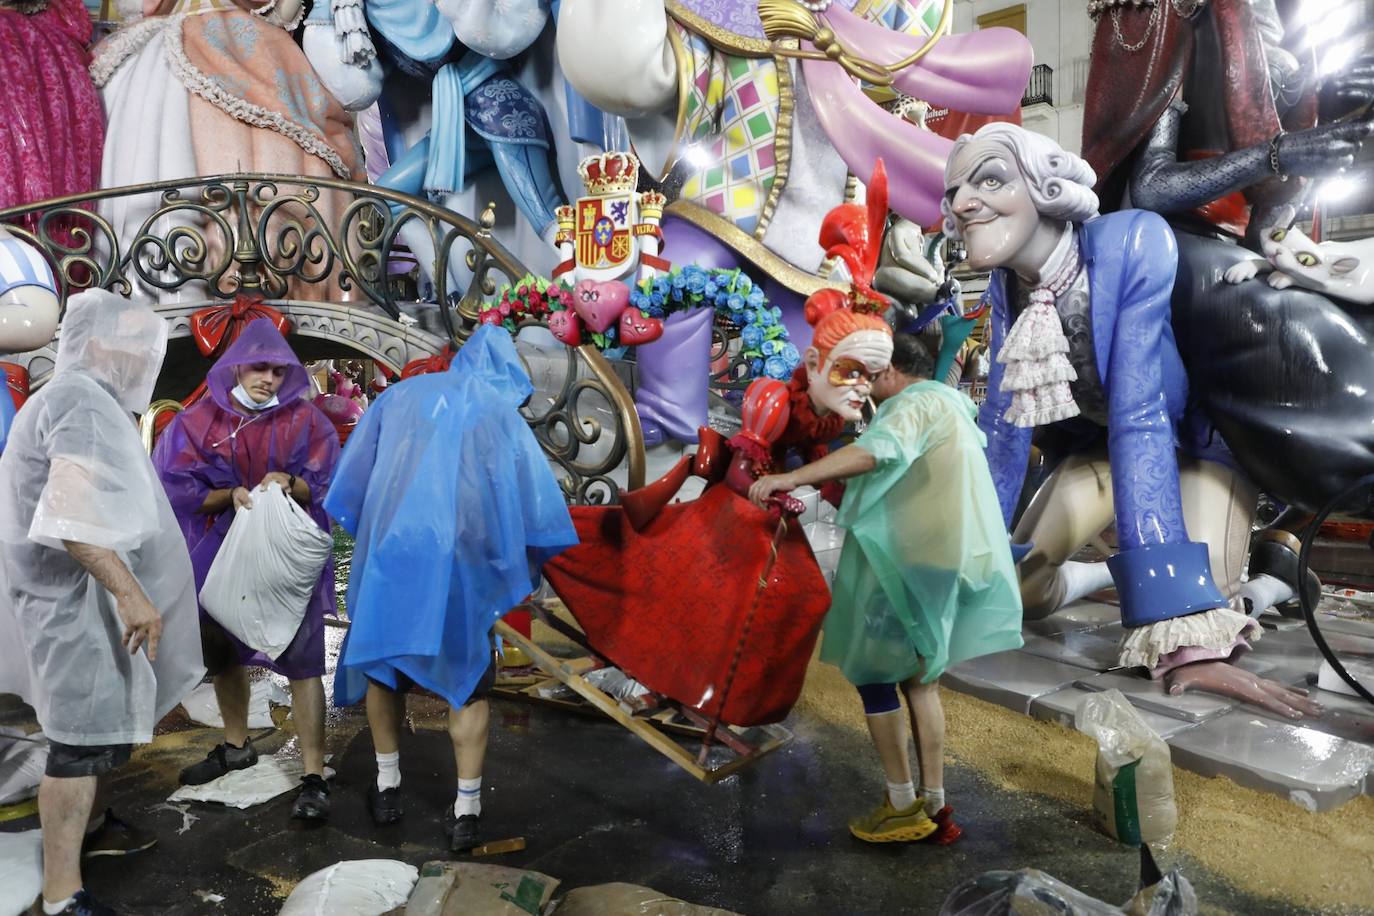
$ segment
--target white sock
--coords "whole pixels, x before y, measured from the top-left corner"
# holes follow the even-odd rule
[[[460,817],[467,815],[480,815],[481,811],[480,791],[482,781],[481,776],[473,779],[459,779],[457,796],[454,806],[455,816]]]
[[[1065,590],[1062,606],[1088,595],[1113,585],[1113,580],[1106,562],[1083,562],[1067,561],[1060,568],[1060,574],[1063,578]]]
[[[907,781],[903,783],[896,783],[889,781],[886,784],[890,804],[898,811],[903,811],[911,807],[916,799],[916,792],[912,781]]]
[[[394,752],[387,754],[375,754],[378,769],[377,780],[377,786],[380,791],[399,787],[401,783],[401,776],[399,768],[399,752]]]
[[[1249,605],[1248,612],[1250,616],[1257,618],[1266,610],[1276,605],[1292,599],[1295,595],[1293,588],[1287,583],[1269,574],[1260,574],[1243,583],[1239,589],[1239,596],[1247,601]]]
[[[928,816],[933,816],[939,812],[945,805],[945,792],[943,788],[934,788],[921,786],[921,794],[924,799],[925,809]]]
[[[43,898],[42,904],[43,912],[49,916],[55,916],[60,913],[75,901],[75,895],[57,903],[51,903]]]

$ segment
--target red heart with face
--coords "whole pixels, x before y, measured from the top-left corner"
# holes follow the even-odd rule
[[[638,308],[626,308],[620,318],[620,342],[626,346],[649,343],[658,339],[663,334],[663,322],[659,319],[645,316]]]
[[[555,338],[569,346],[575,347],[580,345],[582,331],[581,322],[576,314],[570,310],[561,310],[550,315],[548,323],[549,330]]]
[[[628,305],[630,292],[628,286],[620,281],[604,281],[582,280],[577,283],[573,291],[573,308],[589,329],[596,333],[603,333],[617,320]]]

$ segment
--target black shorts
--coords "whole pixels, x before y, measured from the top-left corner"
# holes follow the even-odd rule
[[[462,705],[466,706],[488,697],[495,684],[497,667],[494,644],[491,648],[489,665],[474,687],[472,693]],[[417,686],[412,679],[403,673],[397,671],[395,691],[399,693],[406,693],[413,689]],[[393,689],[384,684],[369,677],[369,681],[387,689]]]
[[[76,778],[103,775],[127,763],[131,755],[133,745],[100,745],[78,746],[64,744],[48,739],[49,751],[44,775],[56,778]]]
[[[238,648],[221,625],[205,614],[200,614],[200,631],[203,662],[209,676],[215,677],[241,664]]]

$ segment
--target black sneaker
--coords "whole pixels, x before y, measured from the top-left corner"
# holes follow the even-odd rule
[[[397,823],[402,819],[403,813],[399,786],[380,790],[374,781],[369,788],[368,797],[368,805],[371,816],[376,825],[383,826]]]
[[[219,744],[208,753],[205,760],[181,770],[179,778],[182,785],[198,785],[207,783],[233,770],[245,769],[256,764],[259,758],[250,738],[241,749],[225,743]]]
[[[72,902],[59,912],[65,916],[118,916],[115,910],[97,901],[86,891],[82,889],[77,892]],[[42,895],[34,903],[28,913],[40,916],[44,913]]]
[[[115,815],[111,809],[107,808],[101,825],[84,837],[82,847],[82,858],[123,856],[149,849],[157,843],[157,837],[126,822]]]
[[[464,815],[456,818],[452,805],[446,806],[443,821],[443,828],[445,835],[450,839],[450,852],[466,852],[480,844],[480,815]]]
[[[323,821],[327,819],[330,811],[330,792],[327,782],[321,775],[307,774],[301,778],[302,785],[293,806],[291,815],[292,819],[311,821]]]

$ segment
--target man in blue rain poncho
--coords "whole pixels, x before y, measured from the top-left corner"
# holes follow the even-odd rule
[[[852,444],[791,473],[760,478],[750,490],[750,498],[760,504],[775,491],[850,477],[836,520],[847,532],[825,621],[821,660],[835,664],[859,690],[869,729],[887,778],[887,792],[876,810],[850,821],[850,833],[870,843],[931,839],[944,845],[960,836],[943,789],[944,716],[938,693],[938,677],[950,665],[987,654],[1021,647],[1022,605],[996,492],[983,451],[985,439],[974,423],[977,408],[965,395],[931,378],[933,362],[923,343],[913,335],[895,333],[891,366],[873,379],[872,392],[879,405],[871,426]],[[922,793],[916,795],[908,754],[908,734],[896,685],[904,687],[915,735]]]
[[[351,705],[365,697],[379,773],[368,794],[373,821],[383,825],[400,820],[399,725],[404,713],[404,691],[414,684],[440,695],[450,703],[449,729],[458,769],[458,796],[443,820],[452,850],[461,851],[477,845],[482,767],[486,745],[489,690],[496,674],[490,632],[495,622],[531,592],[544,562],[578,541],[559,486],[519,409],[534,391],[509,334],[488,325],[475,331],[446,372],[415,377],[388,389],[367,411],[347,443],[324,505],[332,517],[356,538],[346,602],[353,622],[342,650],[334,688],[336,705]]]

